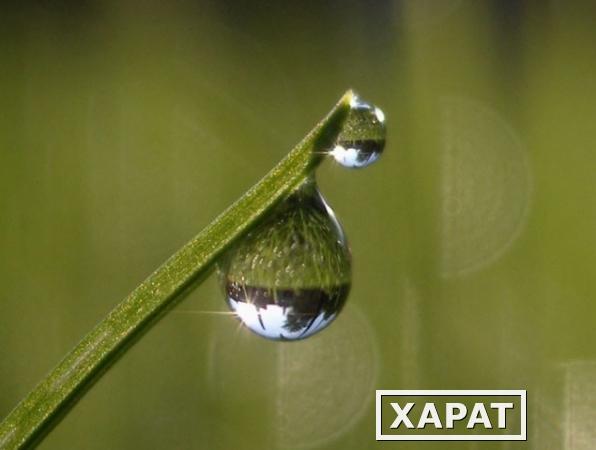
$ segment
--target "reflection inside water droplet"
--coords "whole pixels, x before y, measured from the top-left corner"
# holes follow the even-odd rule
[[[368,166],[377,160],[383,151],[385,144],[385,137],[386,133],[384,113],[379,108],[364,102],[355,97],[351,105],[351,109],[342,130],[339,135],[334,147],[329,153],[337,162],[346,167],[353,168],[360,168]]]
[[[220,267],[221,280],[228,305],[251,331],[269,339],[282,340],[294,340],[306,338],[327,327],[335,318],[342,308],[349,293],[351,276],[350,252],[342,229],[333,212],[319,193],[314,182],[310,181],[282,203],[268,220],[247,235],[223,261]]]
[[[244,286],[240,283],[232,282],[227,284],[227,300],[230,307],[247,327],[258,334],[269,339],[290,340],[302,339],[310,336],[323,329],[333,321],[341,309],[347,297],[349,290],[349,284],[342,285],[324,289],[313,288],[309,289],[275,289]]]

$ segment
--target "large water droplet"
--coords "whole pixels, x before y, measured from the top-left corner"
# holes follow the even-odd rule
[[[278,340],[294,340],[306,338],[327,327],[339,313],[345,302],[350,288],[351,274],[351,257],[343,231],[333,212],[319,193],[314,182],[310,181],[284,201],[268,219],[249,234],[224,258],[220,268],[221,280],[229,307],[236,313],[238,318],[252,331],[266,338]]]
[[[384,149],[386,132],[384,113],[378,107],[361,101],[358,97],[354,97],[351,104],[351,109],[333,149],[329,152],[339,164],[351,168],[360,168],[368,166],[379,158]]]

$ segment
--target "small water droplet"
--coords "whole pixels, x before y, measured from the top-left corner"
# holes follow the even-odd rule
[[[271,217],[251,232],[225,257],[219,267],[221,280],[228,305],[251,331],[269,339],[280,340],[294,340],[306,338],[327,327],[335,318],[342,308],[349,293],[351,278],[351,256],[343,231],[333,212],[322,197],[313,181],[309,181],[279,205]]]
[[[377,107],[362,101],[358,97],[354,97],[351,104],[351,109],[334,147],[330,152],[334,159],[343,166],[351,168],[360,168],[368,166],[377,160],[382,153],[385,145],[386,130],[385,125],[385,117],[383,111]]]

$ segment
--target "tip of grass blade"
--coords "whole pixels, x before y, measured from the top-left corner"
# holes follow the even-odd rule
[[[345,92],[340,101],[340,103],[342,103],[351,104],[353,101],[357,96],[356,92],[352,89],[350,88]]]

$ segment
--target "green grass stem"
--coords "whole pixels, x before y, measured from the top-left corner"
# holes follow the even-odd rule
[[[77,400],[129,347],[190,289],[196,286],[210,271],[220,255],[264,217],[279,202],[306,180],[323,158],[321,150],[329,147],[334,142],[349,111],[353,93],[349,90],[322,121],[280,162],[263,178],[195,237],[173,255],[120,303],[74,347],[56,367],[22,400],[0,425],[0,449],[21,449],[35,446],[69,410]]]

